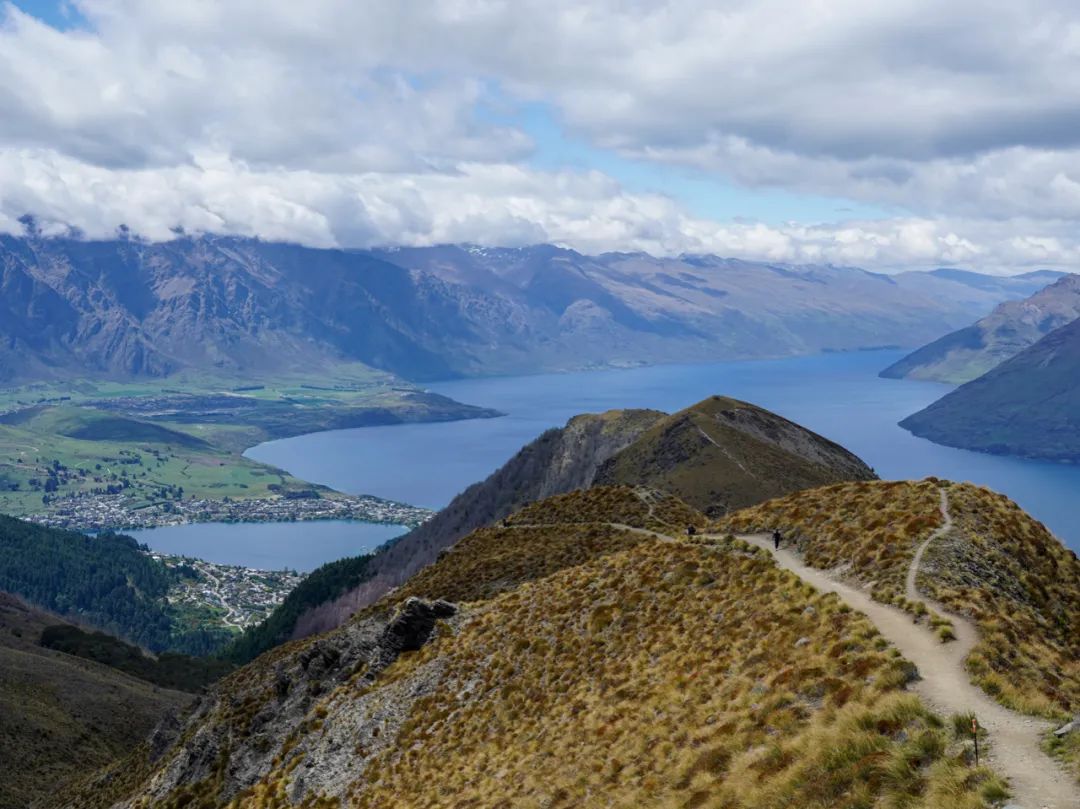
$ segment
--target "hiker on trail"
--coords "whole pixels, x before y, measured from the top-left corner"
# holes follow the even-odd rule
[[[774,543],[774,548],[777,552],[780,548],[780,545],[782,540],[782,536],[779,529],[774,529],[772,536]]]

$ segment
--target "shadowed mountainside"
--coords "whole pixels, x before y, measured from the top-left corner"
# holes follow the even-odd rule
[[[901,422],[901,426],[919,436],[941,444],[979,451],[1071,462],[1080,462],[1080,320],[1075,320],[1042,338],[1039,342],[980,377],[964,385]]]
[[[60,617],[32,607],[10,594],[0,592],[0,774],[0,808],[25,809],[45,794],[131,752],[168,713],[179,711],[191,701],[191,695],[159,688],[104,665],[39,646],[40,637],[47,627],[68,626]]]

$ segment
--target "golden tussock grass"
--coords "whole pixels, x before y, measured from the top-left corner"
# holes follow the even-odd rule
[[[777,527],[794,538],[808,563],[820,568],[841,568],[862,582],[875,582],[874,596],[919,614],[920,606],[903,599],[903,583],[916,547],[940,525],[939,490],[946,487],[954,530],[928,547],[916,582],[919,589],[934,600],[976,621],[981,639],[966,662],[973,681],[1005,706],[1022,712],[1062,720],[1080,711],[1080,561],[1038,522],[1004,496],[980,487],[931,479],[917,482],[850,483],[803,492],[742,511],[722,521],[719,527],[736,532],[763,531]],[[928,623],[946,640],[953,632],[948,620],[927,611]],[[1060,752],[1080,773],[1080,754],[1059,744]]]
[[[457,632],[398,662],[386,678],[408,677],[411,669],[439,657],[451,674],[444,686],[416,706],[395,747],[367,768],[350,801],[357,807],[760,806],[843,807],[871,806],[930,807],[928,796],[948,795],[953,807],[988,806],[984,791],[1002,786],[990,773],[964,767],[946,729],[913,697],[900,690],[912,673],[868,623],[831,596],[822,597],[761,554],[742,552],[736,544],[646,542],[526,584],[484,603]]]

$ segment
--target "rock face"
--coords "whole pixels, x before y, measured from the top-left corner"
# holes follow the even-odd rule
[[[764,409],[726,397],[713,397],[657,422],[633,444],[603,463],[595,479],[598,485],[626,484],[651,486],[670,493],[713,517],[790,492],[843,481],[876,479],[876,475],[861,459],[829,440]]]
[[[395,736],[414,703],[426,694],[435,681],[424,676],[412,677],[392,688],[393,700],[364,698],[362,684],[375,681],[402,653],[418,651],[427,643],[438,620],[452,619],[458,608],[444,601],[409,598],[388,615],[373,615],[309,643],[301,650],[247,670],[243,683],[227,678],[200,702],[184,723],[165,723],[154,733],[151,760],[158,770],[145,789],[152,804],[171,794],[198,796],[205,782],[216,779],[219,799],[225,802],[253,786],[275,766],[275,756],[315,718],[325,714],[317,706],[337,688],[351,682],[358,697],[349,704],[350,721],[337,723],[314,742],[305,742],[305,762],[290,784],[289,799],[299,805],[310,793],[339,792],[339,783],[353,779],[356,766],[382,750]],[[65,805],[77,807],[84,798],[70,797]],[[134,807],[136,802],[119,804]]]
[[[901,426],[918,436],[946,445],[999,454],[1008,454],[1072,462],[1080,461],[1080,320],[1074,320],[986,374],[964,385],[901,422]]]
[[[982,315],[999,302],[1030,293],[1030,280],[912,273],[890,278],[849,268],[776,266],[708,257],[657,259],[639,254],[585,255],[545,245],[514,250],[451,246],[391,251],[322,250],[241,238],[181,238],[156,245],[128,239],[106,242],[0,236],[0,380],[96,375],[115,377],[160,376],[183,369],[248,372],[311,369],[342,361],[360,362],[413,379],[444,378],[460,374],[533,372],[615,365],[788,355],[925,341]]]
[[[1054,735],[1058,737],[1063,737],[1075,733],[1080,732],[1080,714],[1072,720],[1054,731]]]
[[[1029,347],[1048,334],[1080,317],[1080,275],[1067,275],[1023,301],[1012,301],[1001,304],[989,315],[970,326],[947,335],[914,352],[880,373],[882,377],[922,379],[957,384],[963,384],[985,373]]]

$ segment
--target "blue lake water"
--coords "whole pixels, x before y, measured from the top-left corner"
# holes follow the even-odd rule
[[[626,407],[649,407],[672,412],[714,394],[730,395],[766,407],[846,446],[888,479],[919,478],[931,475],[983,484],[1006,494],[1046,524],[1074,550],[1080,550],[1080,527],[1077,523],[1080,467],[980,454],[941,446],[914,437],[897,426],[898,421],[942,396],[949,388],[935,383],[878,379],[877,372],[902,356],[904,352],[876,351],[765,361],[653,367],[627,370],[462,380],[430,385],[431,389],[466,403],[497,408],[509,415],[498,419],[366,428],[313,434],[263,444],[248,451],[248,457],[287,469],[296,476],[352,493],[366,493],[438,509],[469,484],[485,477],[546,428],[563,425],[574,414]],[[308,537],[306,524],[295,529]]]
[[[291,569],[305,573],[328,561],[361,554],[404,532],[405,527],[342,521],[304,521],[291,523],[209,523],[172,526],[123,532],[161,553],[195,557],[217,563],[271,570]]]

